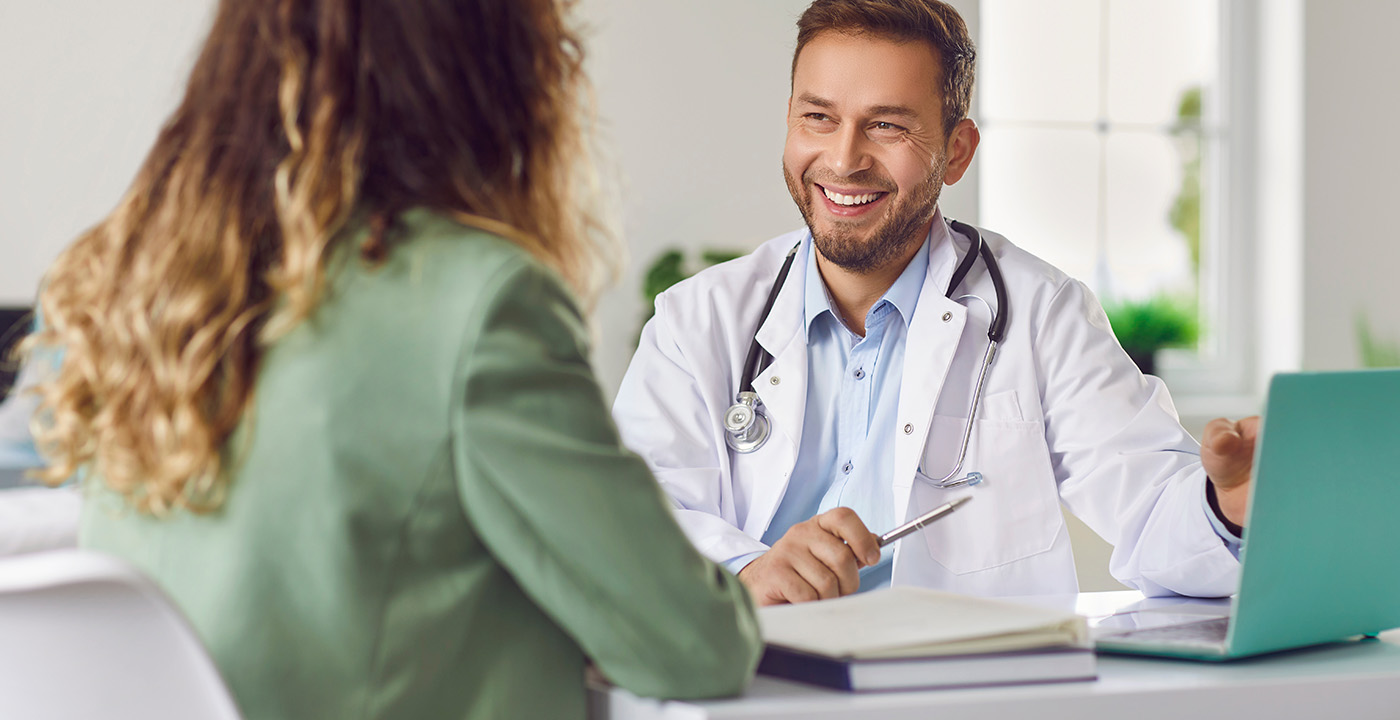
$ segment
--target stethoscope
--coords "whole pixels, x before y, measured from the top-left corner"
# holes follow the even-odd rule
[[[970,271],[978,256],[982,259],[993,285],[996,298],[995,312],[982,297],[974,295],[959,296],[954,302],[974,299],[986,305],[992,318],[988,334],[989,343],[981,365],[968,414],[968,420],[954,468],[938,480],[925,474],[921,465],[916,472],[916,477],[941,488],[977,485],[982,481],[981,473],[971,472],[955,480],[964,463],[987,372],[995,357],[997,348],[1004,336],[1008,305],[1006,289],[998,264],[991,250],[975,227],[955,220],[948,220],[951,229],[970,239],[971,246],[953,273],[945,294],[949,299]],[[766,443],[771,433],[771,425],[754,386],[759,368],[764,367],[772,361],[772,357],[757,341],[758,330],[765,323],[790,270],[801,242],[788,252],[767,298],[755,330],[742,372],[740,390],[733,404],[726,411],[723,418],[728,446],[737,453],[746,454],[754,452]]]

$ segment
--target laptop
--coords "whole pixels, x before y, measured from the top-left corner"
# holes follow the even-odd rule
[[[1211,660],[1227,660],[1365,636],[1400,626],[1400,369],[1280,374],[1272,378],[1255,453],[1250,509],[1244,537],[1239,586],[1224,616],[1212,618],[1199,613],[1182,615],[1181,622],[1165,623],[1161,610],[1121,619],[1141,626],[1130,631],[1106,623],[1094,632],[1099,651]]]

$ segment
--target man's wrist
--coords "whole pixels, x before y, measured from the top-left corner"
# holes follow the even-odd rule
[[[1208,477],[1206,484],[1206,493],[1208,505],[1217,518],[1224,525],[1225,529],[1237,537],[1242,537],[1244,530],[1243,523],[1232,520],[1232,516],[1244,521],[1244,500],[1247,496],[1242,493],[1238,494],[1219,490],[1213,480]]]
[[[767,551],[756,551],[732,558],[720,564],[732,574],[738,577],[742,574],[744,570],[750,566],[752,562],[762,556]]]

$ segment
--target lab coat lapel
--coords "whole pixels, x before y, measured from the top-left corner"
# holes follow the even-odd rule
[[[934,410],[945,383],[966,323],[967,310],[964,306],[949,299],[943,294],[958,257],[941,215],[936,220],[930,251],[929,267],[907,335],[895,439],[895,453],[892,478],[895,518],[902,521],[906,515],[913,479],[933,421]]]
[[[761,518],[764,526],[775,511],[784,493],[797,457],[805,414],[808,367],[808,346],[803,330],[804,286],[808,250],[805,244],[798,251],[798,255],[767,319],[756,334],[757,341],[774,359],[768,366],[760,368],[753,384],[771,424],[772,433],[767,447],[760,449],[769,476],[754,485],[751,517],[755,522]]]

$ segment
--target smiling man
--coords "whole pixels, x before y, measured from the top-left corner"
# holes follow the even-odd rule
[[[1118,579],[1147,592],[1213,596],[1233,593],[1257,420],[1215,420],[1207,430],[1204,450],[1181,428],[1164,384],[1139,372],[1119,346],[1096,299],[1083,284],[991,232],[948,221],[938,211],[939,193],[965,175],[981,138],[968,114],[976,51],[957,12],[936,0],[818,0],[800,17],[782,171],[807,228],[773,239],[748,256],[703,272],[660,295],[613,409],[626,443],[645,458],[673,503],[678,520],[701,552],[732,569],[763,604],[815,600],[900,582],[988,596],[1075,592],[1074,566],[1061,503],[1116,546],[1109,568]],[[881,549],[876,535],[963,495],[975,501],[916,534]]]

